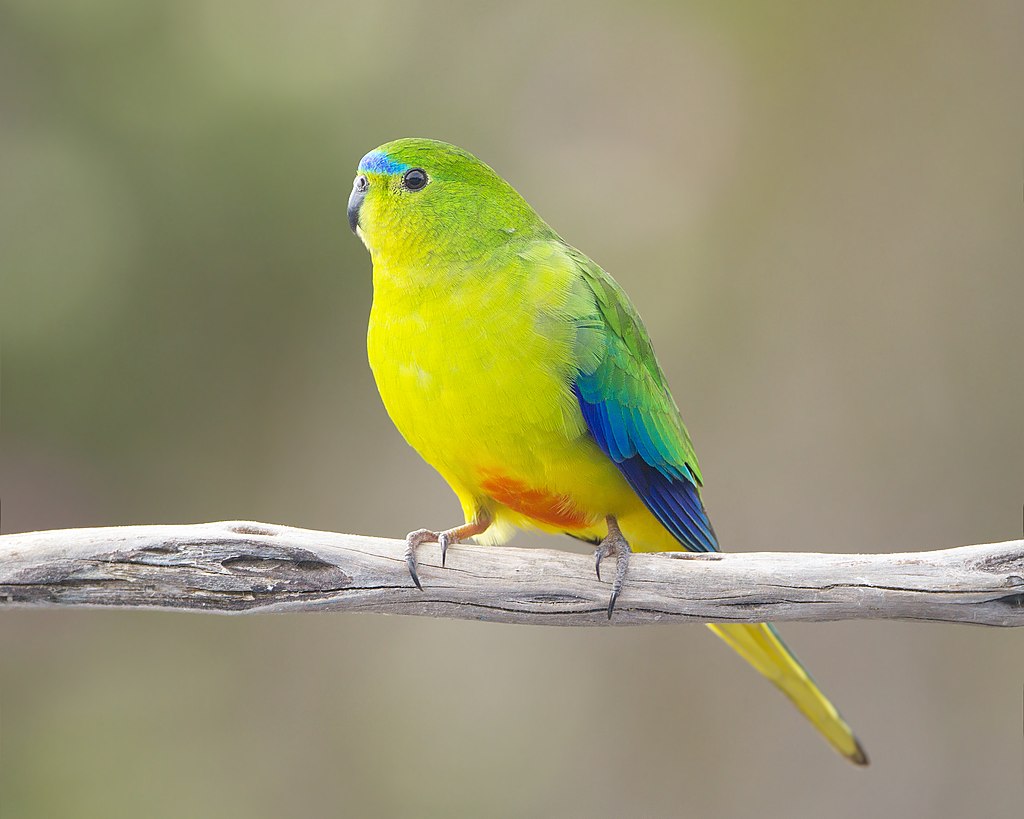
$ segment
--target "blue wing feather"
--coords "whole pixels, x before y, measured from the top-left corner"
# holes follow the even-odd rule
[[[573,389],[588,429],[601,449],[614,461],[626,480],[652,513],[683,546],[692,551],[718,551],[717,539],[702,503],[696,483],[688,468],[684,467],[686,474],[659,456],[657,443],[639,408],[625,406],[615,400],[589,400],[583,395],[598,393],[592,378],[581,373],[577,377]]]
[[[701,474],[693,448],[640,319],[622,289],[605,272],[578,251],[564,245],[565,258],[579,273],[578,287],[569,297],[585,296],[573,303],[572,313],[577,326],[576,369],[571,385],[591,437],[615,464],[641,500],[683,547],[696,551],[717,551],[718,544],[700,497]]]

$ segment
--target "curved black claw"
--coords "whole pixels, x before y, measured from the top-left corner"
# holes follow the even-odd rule
[[[416,587],[421,591],[423,590],[422,584],[418,577],[417,568],[417,563],[414,550],[409,549],[406,554],[406,561],[409,573]]]
[[[451,538],[448,532],[442,532],[438,534],[437,541],[441,549],[442,567],[445,567],[447,549],[451,542]]]

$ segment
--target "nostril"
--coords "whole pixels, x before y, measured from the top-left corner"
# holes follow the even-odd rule
[[[365,192],[368,188],[369,185],[367,177],[361,174],[356,177],[354,184],[354,190],[358,192]]]

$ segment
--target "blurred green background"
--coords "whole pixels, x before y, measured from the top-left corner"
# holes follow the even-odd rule
[[[1022,197],[1024,10],[1020,3],[475,3],[3,0],[0,10],[3,321],[3,532],[85,525],[249,519],[388,536],[456,521],[455,497],[390,427],[365,362],[364,333],[371,296],[369,257],[347,228],[343,211],[357,161],[371,147],[400,136],[433,136],[467,146],[514,183],[552,225],[618,277],[644,316],[701,455],[711,513],[726,549],[873,551],[934,548],[1020,537],[1024,481],[1024,239]],[[456,816],[909,816],[1018,815],[1022,790],[1023,634],[977,628],[897,623],[792,624],[783,631],[861,736],[875,764],[860,772],[836,757],[777,693],[700,627],[562,630],[349,615],[222,618],[177,613],[21,611],[0,615],[0,816],[13,817]],[[522,535],[516,542],[580,549],[573,541]]]

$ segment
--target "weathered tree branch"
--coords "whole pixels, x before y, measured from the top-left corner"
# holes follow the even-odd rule
[[[566,625],[605,625],[609,584],[596,581],[591,556],[548,550],[459,546],[449,549],[447,569],[439,568],[437,547],[420,548],[422,593],[413,586],[404,563],[404,542],[246,522],[57,530],[0,536],[0,606],[92,606],[198,610],[225,613],[309,610],[379,612],[518,623]],[[801,620],[880,619],[928,620],[1006,626],[1024,626],[1024,540],[927,552],[866,555],[776,553],[696,555],[688,553],[635,554],[612,624],[633,625],[655,622],[744,622]]]

